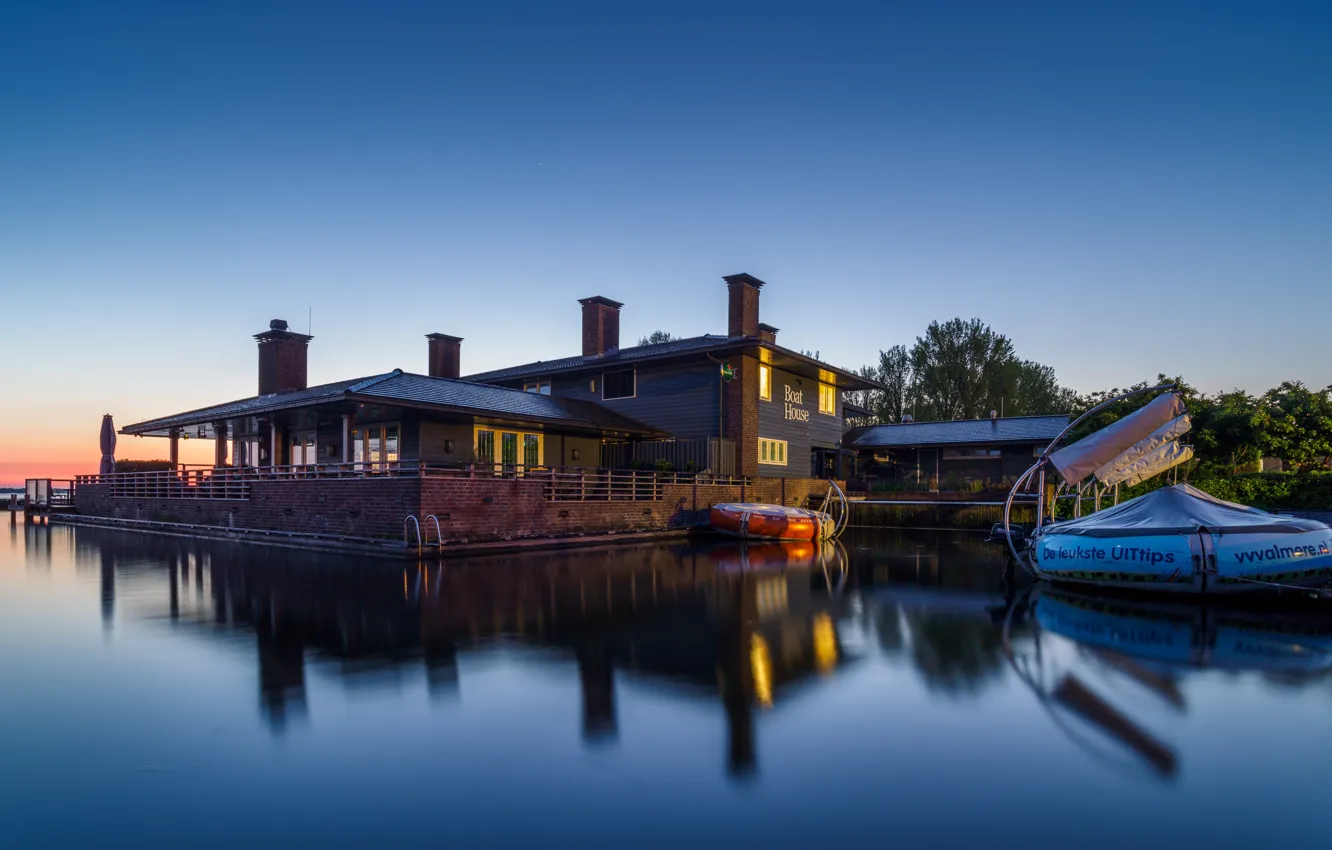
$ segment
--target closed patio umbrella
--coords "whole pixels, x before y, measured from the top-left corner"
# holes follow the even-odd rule
[[[102,454],[99,470],[99,475],[112,474],[115,470],[115,464],[114,453],[117,441],[115,428],[111,414],[105,414],[102,422],[100,436],[100,446]]]

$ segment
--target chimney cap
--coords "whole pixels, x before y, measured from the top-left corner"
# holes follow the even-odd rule
[[[742,284],[746,284],[758,288],[764,287],[765,282],[747,273],[740,273],[723,276],[723,280],[729,285]]]
[[[280,319],[272,319],[269,324],[269,330],[254,335],[255,339],[261,341],[284,339],[303,340],[308,342],[313,336],[300,334],[289,330],[287,321]]]
[[[623,304],[603,296],[593,296],[587,298],[579,299],[579,303],[585,305],[592,304],[596,304],[618,309],[624,306]]]
[[[758,324],[758,330],[773,334],[778,333],[780,329],[773,326],[769,324],[763,323]]]
[[[464,339],[464,338],[438,333],[431,333],[425,335],[428,340],[436,340],[448,342],[454,342],[461,343]]]

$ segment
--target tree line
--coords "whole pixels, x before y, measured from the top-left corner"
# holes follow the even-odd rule
[[[1305,472],[1332,467],[1332,386],[1314,390],[1297,381],[1287,381],[1257,396],[1238,389],[1213,395],[1203,394],[1181,378],[1159,375],[1155,384],[1176,384],[1192,420],[1191,440],[1195,454],[1194,466],[1199,475],[1226,475],[1255,470],[1263,457],[1279,459],[1287,471]],[[1112,405],[1080,425],[1071,440],[1100,429],[1146,404],[1154,396],[1145,394]],[[1145,382],[1123,389],[1114,388],[1078,397],[1070,412],[1079,416],[1103,401],[1132,390],[1153,385]]]
[[[899,423],[909,418],[920,421],[988,418],[992,410],[1003,417],[1063,413],[1072,409],[1078,396],[1059,384],[1053,368],[1018,356],[1011,340],[979,319],[954,319],[944,322],[934,321],[910,348],[901,344],[879,352],[878,362],[861,367],[856,373],[879,384],[884,388],[847,393],[847,401],[869,411],[876,423]]]
[[[1128,391],[1117,388],[1082,394],[1060,384],[1052,367],[1019,357],[1011,340],[979,319],[934,321],[910,347],[901,344],[879,352],[878,362],[859,368],[857,373],[880,384],[882,389],[846,393],[847,401],[869,411],[874,423],[901,423],[908,417],[918,421],[988,418],[992,410],[1004,416],[1059,414],[1081,415],[1103,401]],[[1262,457],[1279,459],[1287,470],[1304,471],[1332,467],[1332,386],[1314,390],[1297,381],[1287,381],[1257,396],[1238,389],[1213,395],[1204,394],[1180,378],[1161,375],[1156,382],[1177,384],[1192,417],[1195,466],[1202,475],[1228,474],[1255,469]],[[1111,406],[1079,427],[1070,440],[1103,428],[1149,401],[1152,396],[1140,396]],[[1146,381],[1128,389],[1147,388]]]

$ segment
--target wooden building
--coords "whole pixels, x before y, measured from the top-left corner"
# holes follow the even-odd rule
[[[856,428],[847,433],[847,442],[856,455],[854,476],[859,487],[871,490],[965,491],[970,490],[1006,489],[1034,463],[1037,455],[1064,430],[1070,420],[1066,414],[1055,415],[890,424]]]

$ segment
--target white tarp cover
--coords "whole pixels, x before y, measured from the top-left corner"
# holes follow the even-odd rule
[[[1103,484],[1115,483],[1107,480],[1110,476],[1127,468],[1136,461],[1171,441],[1176,440],[1191,429],[1191,418],[1187,413],[1172,420],[1154,431],[1149,435],[1121,453],[1112,460],[1095,471],[1094,476]]]
[[[1327,529],[1326,525],[1317,521],[1270,514],[1254,508],[1217,499],[1187,484],[1181,484],[1163,488],[1079,519],[1052,523],[1042,528],[1042,534],[1059,535],[1081,535],[1095,537],[1122,537],[1197,533],[1201,530],[1226,534],[1253,533],[1298,533]]]
[[[1185,413],[1183,402],[1178,393],[1169,393],[1158,397],[1144,407],[1083,439],[1051,454],[1049,459],[1068,484],[1076,484],[1106,464],[1163,425]]]
[[[1163,445],[1135,460],[1127,466],[1106,477],[1102,482],[1107,486],[1122,484],[1130,487],[1166,471],[1192,458],[1193,450],[1191,446],[1185,446],[1175,441]]]

